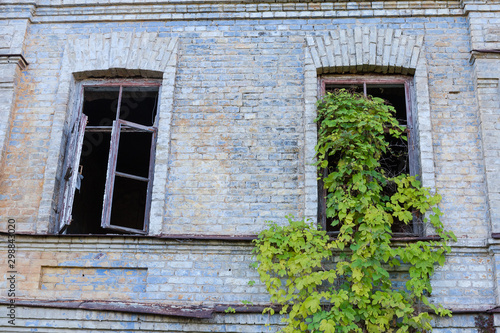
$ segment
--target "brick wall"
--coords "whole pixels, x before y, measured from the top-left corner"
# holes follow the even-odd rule
[[[170,304],[238,304],[243,299],[259,304],[264,304],[269,300],[262,285],[248,286],[249,281],[258,279],[257,271],[249,269],[251,262],[251,243],[226,243],[219,241],[185,241],[181,244],[174,240],[148,240],[126,237],[102,237],[97,239],[90,237],[52,237],[18,238],[17,245],[21,253],[17,254],[18,286],[18,295],[21,299],[98,300],[102,301],[113,300],[143,302],[162,302]],[[0,284],[1,290],[6,290],[9,281],[3,280]],[[8,272],[8,265],[2,265],[2,276]]]
[[[186,233],[247,234],[256,233],[268,218],[283,220],[285,214],[301,215],[305,205],[305,177],[311,177],[303,171],[311,164],[311,153],[306,158],[304,143],[304,119],[305,39],[307,34],[320,35],[333,29],[356,27],[356,19],[343,19],[328,24],[322,19],[276,20],[222,21],[215,23],[197,22],[189,26],[181,21],[154,23],[117,23],[118,31],[140,32],[144,30],[172,37],[187,36],[180,39],[171,123],[168,168],[160,175],[166,178],[162,232],[170,234]],[[403,32],[409,35],[424,33],[423,58],[428,84],[428,100],[430,120],[427,137],[432,136],[422,146],[422,152],[429,151],[434,154],[435,179],[431,179],[445,196],[442,206],[452,228],[457,225],[450,221],[461,218],[469,220],[467,226],[459,226],[453,231],[471,237],[485,237],[488,228],[485,221],[484,175],[480,140],[477,136],[479,128],[477,105],[473,88],[473,72],[469,63],[467,23],[462,17],[431,17],[427,18],[389,18],[384,20],[364,19],[374,27],[390,29],[409,26]],[[48,173],[44,165],[52,168],[56,165],[61,145],[60,128],[50,127],[56,121],[60,126],[68,111],[69,93],[56,102],[60,61],[68,38],[79,38],[73,34],[110,32],[109,23],[83,23],[71,25],[33,24],[27,43],[27,60],[35,59],[23,78],[24,89],[18,94],[16,117],[12,135],[24,127],[31,131],[37,126],[40,133],[25,133],[23,139],[32,147],[28,149],[13,139],[4,173],[10,175],[11,185],[2,192],[22,209],[12,211],[12,205],[6,208],[7,216],[17,216],[21,231],[48,230],[49,226],[35,226],[32,212],[43,208],[46,216],[50,216],[50,205],[54,206],[53,195],[55,185],[47,185],[57,174],[57,168]],[[289,29],[276,30],[287,22]],[[50,224],[50,217],[43,217],[44,223]],[[54,104],[58,106],[56,114],[50,106]],[[47,119],[47,123],[36,123],[40,119]],[[456,209],[465,205],[471,209]]]
[[[415,113],[423,184],[436,189],[442,196],[443,221],[459,238],[446,264],[433,275],[433,300],[462,311],[455,321],[435,321],[436,331],[474,332],[474,314],[498,306],[496,254],[498,243],[490,237],[499,230],[498,161],[499,57],[484,49],[499,49],[498,1],[399,1],[359,2],[189,3],[108,1],[95,4],[67,0],[20,5],[8,1],[0,5],[0,102],[0,144],[2,148],[0,176],[0,230],[7,230],[7,218],[15,218],[18,232],[46,235],[55,229],[64,149],[70,121],[74,116],[75,82],[99,73],[163,73],[160,119],[150,230],[150,235],[250,235],[258,233],[269,219],[284,223],[286,213],[316,219],[317,187],[313,148],[316,140],[315,107],[318,91],[317,79],[324,73],[347,75],[367,70],[379,73],[414,75]],[[251,268],[251,243],[243,241],[173,240],[157,238],[114,237],[18,236],[19,275],[18,284],[19,297],[24,300],[106,300],[186,306],[236,304],[245,299],[261,305],[269,302],[261,284],[249,288],[246,281],[257,278]],[[189,319],[85,310],[19,307],[19,331],[51,325],[50,331],[112,330],[119,321],[125,330],[263,332],[267,317],[253,314],[217,314],[211,319]],[[0,282],[1,296],[6,300],[6,280]],[[403,285],[404,271],[393,276]],[[6,276],[6,266],[2,266],[0,276]],[[349,56],[336,50],[350,50]]]

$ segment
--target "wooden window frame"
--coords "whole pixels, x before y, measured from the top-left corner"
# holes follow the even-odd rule
[[[72,219],[71,215],[78,174],[79,161],[80,159],[85,131],[86,125],[88,118],[86,115],[82,114],[72,125],[66,151],[66,161],[64,169],[64,173],[62,181],[64,182],[63,189],[63,202],[62,206],[59,210],[59,220],[58,229],[59,233],[64,233],[71,223]]]
[[[78,168],[82,151],[83,137],[86,132],[111,132],[111,140],[109,152],[101,221],[101,227],[108,230],[128,233],[148,235],[149,229],[149,224],[151,205],[155,155],[159,116],[159,112],[156,113],[152,126],[146,126],[136,123],[120,119],[120,112],[123,88],[129,88],[158,87],[158,98],[155,109],[159,110],[159,97],[161,93],[161,80],[139,79],[114,79],[112,80],[101,80],[82,82],[78,90],[78,98],[76,103],[77,115],[74,119],[68,137],[64,167],[62,198],[59,208],[58,233],[65,234],[72,221],[72,211],[78,174]],[[147,182],[147,191],[145,207],[144,221],[142,229],[132,228],[111,224],[111,214],[114,186],[114,182],[117,175],[123,177]],[[121,130],[125,127],[137,132],[147,132],[152,134],[148,176],[144,177],[118,172],[116,169]],[[116,115],[111,126],[87,126],[88,118],[83,112],[83,105],[85,89],[92,87],[119,87]]]
[[[326,94],[326,87],[328,84],[343,85],[363,85],[363,93],[367,97],[367,85],[377,84],[382,85],[391,85],[396,84],[404,86],[405,96],[406,116],[407,120],[406,131],[408,142],[408,154],[410,175],[414,176],[418,176],[420,169],[418,161],[418,149],[416,140],[414,116],[412,115],[414,96],[414,88],[413,77],[398,75],[350,75],[348,76],[328,75],[319,78],[318,91],[318,97],[320,98]],[[322,178],[318,177],[318,224],[323,230],[327,230],[326,222],[326,202],[325,198],[327,194],[323,186]],[[423,234],[423,227],[421,221],[421,217],[414,215],[414,220],[412,226],[413,231],[409,232],[394,232],[393,238],[400,238],[412,236],[419,237]],[[329,234],[335,236],[339,232],[330,231]]]
[[[145,126],[119,119],[117,119],[113,124],[107,174],[106,181],[103,207],[101,223],[101,227],[107,229],[133,233],[148,234],[148,224],[151,201],[154,166],[155,146],[157,129],[153,126]],[[142,230],[115,225],[111,225],[111,214],[114,185],[116,176],[147,182],[147,194],[146,201],[144,222]],[[116,170],[119,145],[120,141],[120,135],[122,131],[122,127],[126,127],[134,129],[139,132],[147,132],[152,133],[152,139],[148,177],[142,177],[126,173],[119,172]]]

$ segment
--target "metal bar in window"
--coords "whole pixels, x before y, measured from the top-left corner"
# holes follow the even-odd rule
[[[132,179],[140,181],[148,182],[149,180],[149,178],[142,177],[129,174],[116,171],[115,174],[116,175],[126,178]]]

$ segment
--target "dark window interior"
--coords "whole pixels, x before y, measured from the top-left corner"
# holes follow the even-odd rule
[[[87,127],[94,126],[112,126],[112,122],[116,119],[117,105],[119,94],[119,87],[92,87],[90,88],[86,88],[84,92],[83,113],[88,116],[88,120]]]
[[[145,132],[122,132],[120,134],[120,144],[118,150],[116,171],[147,178],[149,173],[150,161],[150,149],[144,149],[144,147],[151,146],[152,138],[152,134]]]
[[[72,213],[72,221],[68,228],[67,233],[72,234],[103,233],[107,232],[100,228],[106,178],[106,173],[109,153],[111,133],[93,132],[89,132],[85,134],[80,161],[82,168],[82,174],[84,178],[81,181],[81,187],[75,191]]]
[[[82,177],[80,190],[76,189],[72,211],[72,221],[66,232],[70,234],[93,234],[120,233],[124,231],[101,228],[104,197],[109,156],[112,148],[110,144],[113,121],[121,119],[145,126],[154,126],[157,111],[158,87],[123,87],[120,105],[120,114],[117,118],[120,87],[88,87],[84,89],[83,112],[88,118],[80,160],[80,166]],[[116,167],[111,205],[111,216],[110,225],[140,230],[145,230],[146,209],[148,198],[148,184],[151,173],[151,153],[154,142],[153,133],[122,125],[120,129],[120,137],[117,150],[112,156],[117,156]]]
[[[366,83],[366,88],[362,83],[344,84],[325,84],[325,92],[332,92],[336,89],[342,88],[361,93],[366,89],[366,95],[381,98],[394,107],[396,111],[396,117],[400,124],[406,126],[407,124],[407,115],[406,94],[404,84],[374,84]],[[380,161],[382,169],[391,177],[404,173],[410,173],[409,162],[408,144],[406,140],[402,139],[395,139],[387,134],[387,139],[389,142],[389,151],[383,155]],[[318,189],[319,187],[319,202],[318,217],[321,224],[325,226],[327,232],[335,234],[340,231],[340,225],[332,226],[335,219],[326,217],[326,202],[325,197],[327,194],[323,187],[321,180]],[[400,233],[409,234],[413,233],[413,226],[406,225],[401,222],[395,221],[392,228],[393,233]],[[395,191],[395,186],[388,184],[384,189],[384,193],[391,196]],[[335,165],[338,157],[330,156],[329,165]]]
[[[136,229],[143,229],[147,194],[147,183],[143,181],[117,176],[115,179],[114,193],[113,195],[111,215],[111,225],[119,226]]]
[[[158,88],[147,88],[125,87],[123,88],[120,112],[120,119],[121,119],[145,126],[153,126],[156,115],[156,109],[158,94]]]

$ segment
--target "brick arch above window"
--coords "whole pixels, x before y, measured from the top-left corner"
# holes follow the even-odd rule
[[[401,30],[389,29],[379,29],[375,27],[357,27],[353,29],[342,29],[331,31],[328,35],[307,37],[307,44],[314,64],[319,74],[332,73],[364,73],[369,72],[373,73],[414,75],[423,44],[423,35],[405,35]]]
[[[63,66],[72,68],[72,72],[82,72],[86,71],[91,74],[94,71],[114,69],[125,69],[157,71],[163,72],[168,66],[176,63],[176,54],[178,38],[160,37],[158,32],[114,32],[107,34],[91,34],[83,38],[76,38],[68,40],[64,53]]]
[[[151,207],[149,235],[156,235],[161,233],[165,204],[164,198],[167,176],[166,165],[170,147],[169,141],[175,79],[179,41],[177,37],[163,37],[157,32],[133,32],[94,33],[87,35],[76,34],[68,36],[64,46],[64,52],[58,79],[58,89],[56,95],[56,102],[53,106],[54,111],[48,151],[53,152],[48,156],[44,176],[45,180],[37,220],[36,233],[47,233],[53,231],[57,217],[57,204],[58,182],[56,180],[61,170],[63,149],[70,123],[78,116],[76,105],[77,100],[75,91],[77,81],[93,78],[161,78],[161,89],[159,99],[159,117],[156,150],[156,165],[162,166],[155,168]]]
[[[311,162],[315,160],[314,148],[317,142],[316,103],[321,95],[320,81],[326,74],[346,79],[352,79],[353,75],[366,75],[383,77],[387,74],[411,77],[412,92],[411,99],[415,143],[419,147],[416,159],[420,167],[420,178],[425,187],[435,188],[435,175],[428,77],[428,73],[423,36],[406,35],[403,30],[387,29],[373,27],[357,27],[353,29],[331,31],[328,35],[306,37],[305,68],[305,144],[304,149],[305,163],[304,167],[305,175],[304,216],[312,221],[317,221],[318,194],[316,166]]]

